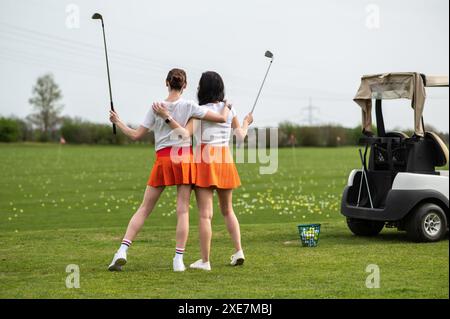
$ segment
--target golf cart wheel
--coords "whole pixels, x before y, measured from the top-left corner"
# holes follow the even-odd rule
[[[347,224],[349,228],[353,233],[354,234],[358,236],[364,236],[369,237],[378,235],[384,227],[385,223],[384,222],[376,221],[364,220],[351,218],[347,218]]]
[[[417,207],[408,218],[406,224],[406,231],[410,240],[417,242],[435,242],[441,240],[445,236],[447,229],[447,219],[445,214],[441,207],[432,203],[426,203]]]

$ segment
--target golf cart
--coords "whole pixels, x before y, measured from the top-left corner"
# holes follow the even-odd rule
[[[361,107],[363,116],[363,136],[359,142],[365,149],[359,150],[362,168],[353,170],[350,174],[342,196],[341,212],[347,219],[347,226],[357,236],[376,236],[385,227],[395,227],[399,230],[405,230],[411,240],[421,242],[432,242],[442,240],[448,231],[449,207],[449,171],[440,171],[435,168],[447,165],[449,158],[449,152],[446,145],[437,134],[425,131],[423,112],[426,96],[425,87],[449,87],[448,77],[427,76],[416,73],[389,73],[364,76],[354,101]],[[383,116],[382,100],[403,99],[411,99],[414,112],[415,127],[413,137],[401,132],[386,132]],[[377,134],[372,133],[372,100],[375,100],[375,107]]]

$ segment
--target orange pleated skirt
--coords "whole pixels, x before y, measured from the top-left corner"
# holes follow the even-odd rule
[[[222,189],[233,189],[239,187],[241,184],[240,178],[228,146],[217,146],[206,144],[201,144],[196,150],[194,157],[196,165],[196,173],[195,186],[204,188],[211,187]]]
[[[196,176],[196,166],[193,159],[192,147],[167,147],[156,152],[156,159],[150,174],[147,185],[154,187],[179,185],[190,184],[194,184]]]

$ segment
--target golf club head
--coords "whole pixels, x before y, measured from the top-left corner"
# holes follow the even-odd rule
[[[98,13],[94,13],[92,17],[92,19],[98,19],[103,20],[102,15]]]
[[[272,59],[274,58],[273,53],[270,51],[266,51],[265,53],[265,57]]]

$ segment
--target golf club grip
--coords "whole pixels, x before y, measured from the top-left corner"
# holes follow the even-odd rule
[[[113,123],[113,134],[116,135],[116,125],[117,124]],[[111,111],[115,111],[114,108],[114,106],[112,101],[111,99],[110,104]]]

